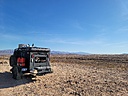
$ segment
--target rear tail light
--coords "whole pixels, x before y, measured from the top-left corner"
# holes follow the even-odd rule
[[[17,60],[18,65],[24,67],[25,65],[25,58],[21,57],[20,56]]]
[[[20,66],[24,67],[25,65],[25,63],[21,64]]]

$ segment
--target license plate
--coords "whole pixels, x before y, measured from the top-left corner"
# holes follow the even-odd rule
[[[27,68],[22,68],[22,71],[27,71]]]

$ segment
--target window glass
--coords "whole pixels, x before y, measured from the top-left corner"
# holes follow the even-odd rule
[[[46,62],[46,57],[35,57],[35,63],[41,63]]]

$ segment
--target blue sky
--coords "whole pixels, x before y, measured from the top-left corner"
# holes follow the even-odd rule
[[[85,52],[97,54],[111,54],[128,53],[128,0],[0,0],[0,43],[1,41],[0,49],[13,49],[17,47],[20,43],[30,44],[34,43],[36,46],[47,47],[51,49],[52,50],[64,51],[75,52]]]

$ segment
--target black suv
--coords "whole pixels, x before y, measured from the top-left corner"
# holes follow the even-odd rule
[[[13,55],[10,56],[10,66],[12,67],[11,72],[12,70],[13,78],[16,79],[21,79],[24,73],[35,73],[36,70],[36,74],[40,74],[41,73],[45,74],[46,73],[50,73],[52,72],[50,64],[50,50],[49,48],[33,47],[35,46],[30,47],[30,45],[20,44],[19,43],[19,47],[15,49]]]

